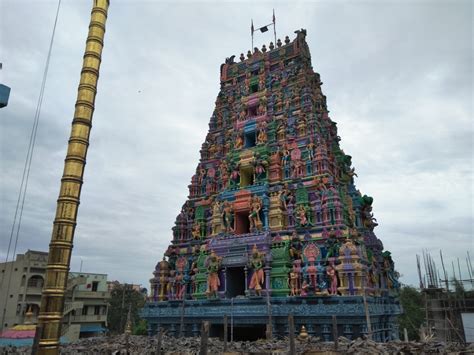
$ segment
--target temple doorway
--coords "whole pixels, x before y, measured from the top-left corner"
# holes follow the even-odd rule
[[[243,267],[228,267],[226,271],[226,291],[227,298],[233,298],[239,296],[245,296],[245,273]]]
[[[249,211],[245,211],[243,212],[239,212],[235,213],[235,234],[239,235],[242,234],[246,234],[250,232],[250,230]]]
[[[262,324],[251,324],[253,325],[239,326],[234,326],[233,335],[234,341],[255,341],[259,339],[266,339],[266,325]]]
[[[259,339],[266,339],[266,325],[262,324],[250,324],[244,326],[234,325],[233,330],[233,341],[255,341]],[[217,337],[223,341],[224,335],[223,324],[211,324],[209,336],[212,337]],[[231,327],[229,323],[227,331],[228,342],[231,340]]]

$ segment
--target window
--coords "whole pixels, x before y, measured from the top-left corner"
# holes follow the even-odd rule
[[[253,185],[254,181],[253,179],[254,177],[254,171],[253,167],[249,166],[250,167],[241,168],[240,173],[240,187],[244,187],[249,185]]]
[[[42,277],[38,275],[34,275],[36,276],[33,276],[28,280],[27,287],[38,288],[42,288],[43,286],[44,281]]]
[[[82,310],[82,315],[87,315],[88,313],[88,306],[84,306]]]
[[[93,292],[97,292],[99,283],[98,281],[93,281],[92,284],[92,290]]]
[[[100,315],[100,310],[101,306],[97,305],[94,307],[94,315]]]
[[[245,148],[247,148],[254,147],[256,144],[256,136],[255,131],[250,131],[252,132],[245,133],[244,139],[245,137],[244,144]]]
[[[248,108],[247,117],[253,117],[257,116],[257,106],[253,106]]]
[[[247,211],[243,212],[239,212],[235,214],[235,234],[239,235],[240,234],[245,234],[250,232],[250,224],[248,216],[250,212]]]

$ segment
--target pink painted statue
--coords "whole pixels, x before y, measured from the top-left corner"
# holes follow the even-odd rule
[[[337,294],[337,273],[333,264],[327,266],[326,272],[329,278],[329,293],[335,295]]]

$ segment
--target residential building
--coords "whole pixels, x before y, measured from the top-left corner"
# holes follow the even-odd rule
[[[36,323],[41,300],[41,294],[44,283],[48,256],[47,252],[29,250],[24,254],[18,254],[15,261],[0,264],[0,299],[1,319],[0,330],[5,330],[16,325],[25,323],[26,313],[31,311],[30,322]],[[107,328],[108,301],[110,296],[107,285],[107,275],[103,274],[76,272],[70,272],[67,285],[67,289],[62,330],[62,335],[66,340],[71,341],[84,337],[96,336],[105,332]]]

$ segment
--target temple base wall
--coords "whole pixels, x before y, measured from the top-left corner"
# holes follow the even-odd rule
[[[240,330],[252,328],[259,332],[271,321],[274,336],[279,337],[288,336],[288,315],[293,314],[297,334],[304,324],[310,335],[320,337],[322,341],[333,341],[333,316],[336,316],[338,335],[353,339],[367,334],[367,320],[362,296],[356,296],[346,297],[342,296],[334,297],[271,297],[268,304],[267,297],[257,297],[229,299],[148,302],[142,311],[141,316],[148,321],[148,335],[155,335],[161,327],[171,336],[199,336],[202,321],[209,321],[211,325],[211,336],[222,336],[223,318],[227,314],[229,330],[233,323],[235,338],[240,338]],[[367,297],[368,308],[372,329],[372,339],[381,342],[398,339],[399,335],[396,316],[402,312],[398,301],[391,297]],[[230,337],[231,331],[227,331]]]

